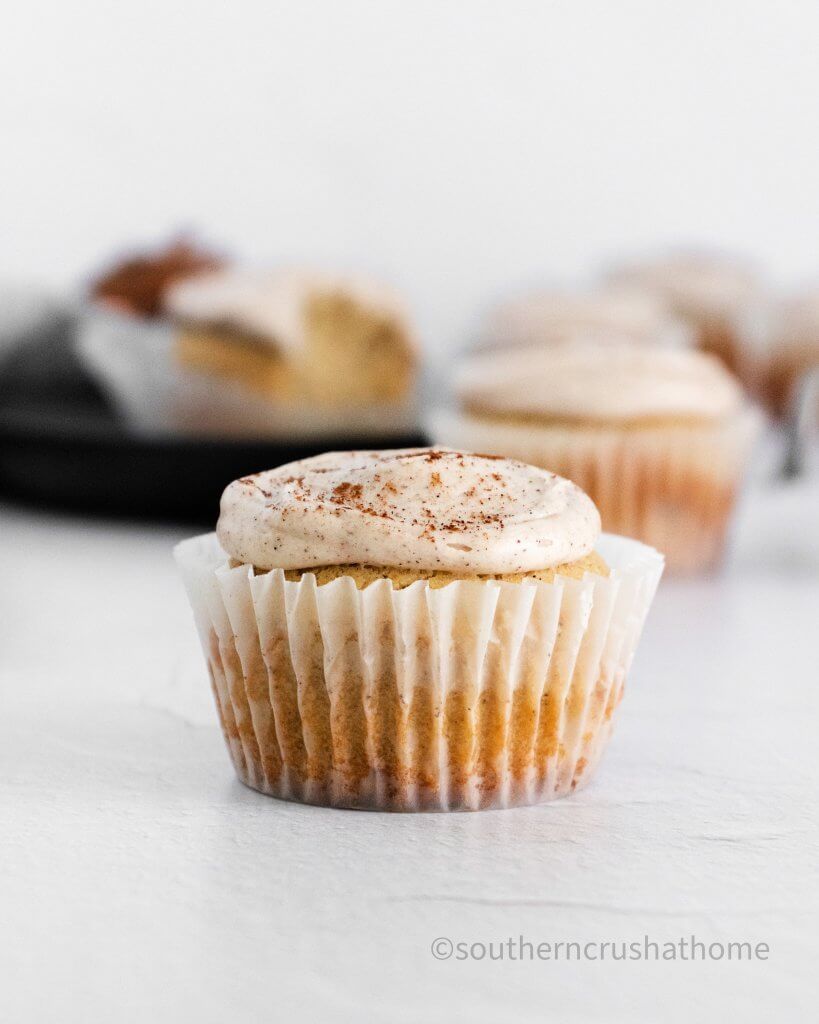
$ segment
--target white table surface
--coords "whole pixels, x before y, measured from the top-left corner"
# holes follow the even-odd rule
[[[223,1023],[228,1021],[557,1022],[803,1021],[818,1019],[817,726],[819,707],[819,553],[806,540],[819,515],[817,491],[754,501],[731,569],[718,581],[664,581],[648,622],[610,749],[593,784],[571,798],[538,808],[470,814],[393,816],[292,806],[255,794],[235,781],[219,734],[192,622],[169,553],[182,531],[104,524],[7,508],[0,508],[0,1021]],[[693,935],[707,943],[742,940],[771,946],[765,962],[649,962],[437,961],[429,948],[437,936],[465,942],[642,941],[645,935],[659,943]]]

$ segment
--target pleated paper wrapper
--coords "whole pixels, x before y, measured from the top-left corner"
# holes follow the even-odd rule
[[[663,568],[662,556],[638,542],[604,535],[598,548],[612,569],[609,578],[588,574],[582,579],[558,577],[552,582],[457,581],[433,590],[424,580],[398,591],[385,579],[359,590],[348,576],[318,587],[313,573],[289,582],[280,569],[257,575],[249,565],[231,568],[213,533],[180,543],[175,551],[198,626],[222,729],[236,773],[247,786],[280,798],[330,806],[405,811],[495,808],[546,801],[569,793],[590,779],[608,738],[630,663]]]
[[[544,468],[574,481],[592,498],[599,510],[605,531],[639,539],[663,552],[670,572],[695,573],[716,567],[724,554],[730,521],[763,420],[757,408],[749,406],[736,415],[714,423],[646,426],[642,427],[516,423],[441,409],[433,413],[428,427],[434,442],[470,451],[501,455]]]

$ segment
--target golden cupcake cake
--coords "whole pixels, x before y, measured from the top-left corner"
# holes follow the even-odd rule
[[[761,417],[747,403],[737,381],[716,358],[696,350],[652,348],[642,346],[586,343],[546,349],[541,347],[474,355],[462,364],[455,382],[461,409],[434,414],[430,426],[436,442],[517,458],[575,480],[597,503],[605,530],[639,539],[663,551],[670,570],[696,571],[715,566],[723,552],[728,525]]]
[[[565,795],[589,781],[605,745],[644,621],[662,570],[662,556],[636,541],[600,535],[599,515],[592,501],[574,484],[541,469],[511,460],[444,449],[335,452],[238,479],[224,491],[216,533],[185,541],[175,549],[199,630],[224,737],[237,775],[246,785],[272,796],[322,805],[389,810],[479,809],[533,803]]]
[[[671,312],[691,326],[700,349],[715,355],[746,384],[755,389],[758,374],[757,355],[768,306],[767,289],[760,274],[751,263],[726,253],[679,251],[617,269],[610,276],[611,283],[643,289],[663,301]]]

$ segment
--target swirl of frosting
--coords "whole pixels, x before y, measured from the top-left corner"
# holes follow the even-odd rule
[[[519,415],[529,417],[577,419],[587,421],[633,421],[661,417],[719,418],[737,409],[743,400],[740,385],[716,358],[695,350],[654,348],[644,346],[581,344],[545,349],[541,347],[474,355],[463,365],[456,381],[457,392],[467,408],[478,413]]]
[[[693,334],[690,326],[670,313],[666,301],[644,288],[612,285],[589,292],[540,291],[524,294],[494,309],[488,319],[479,343],[480,349],[514,345],[557,344],[592,339],[605,343],[635,343],[676,347],[693,345]]]
[[[573,483],[544,470],[517,461],[438,448],[329,453],[235,480],[223,491],[217,534],[223,549],[236,560],[265,569],[301,569],[326,565],[369,564],[388,567],[493,574],[534,571],[577,560],[592,551],[600,531],[600,517],[591,499]]]

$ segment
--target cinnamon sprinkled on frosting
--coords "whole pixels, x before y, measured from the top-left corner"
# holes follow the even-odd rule
[[[512,460],[438,448],[330,453],[236,480],[223,493],[217,533],[223,548],[233,558],[261,569],[299,569],[327,565],[369,564],[389,567],[493,574],[534,571],[576,560],[592,551],[600,530],[600,519],[594,504],[576,485],[550,472]]]

